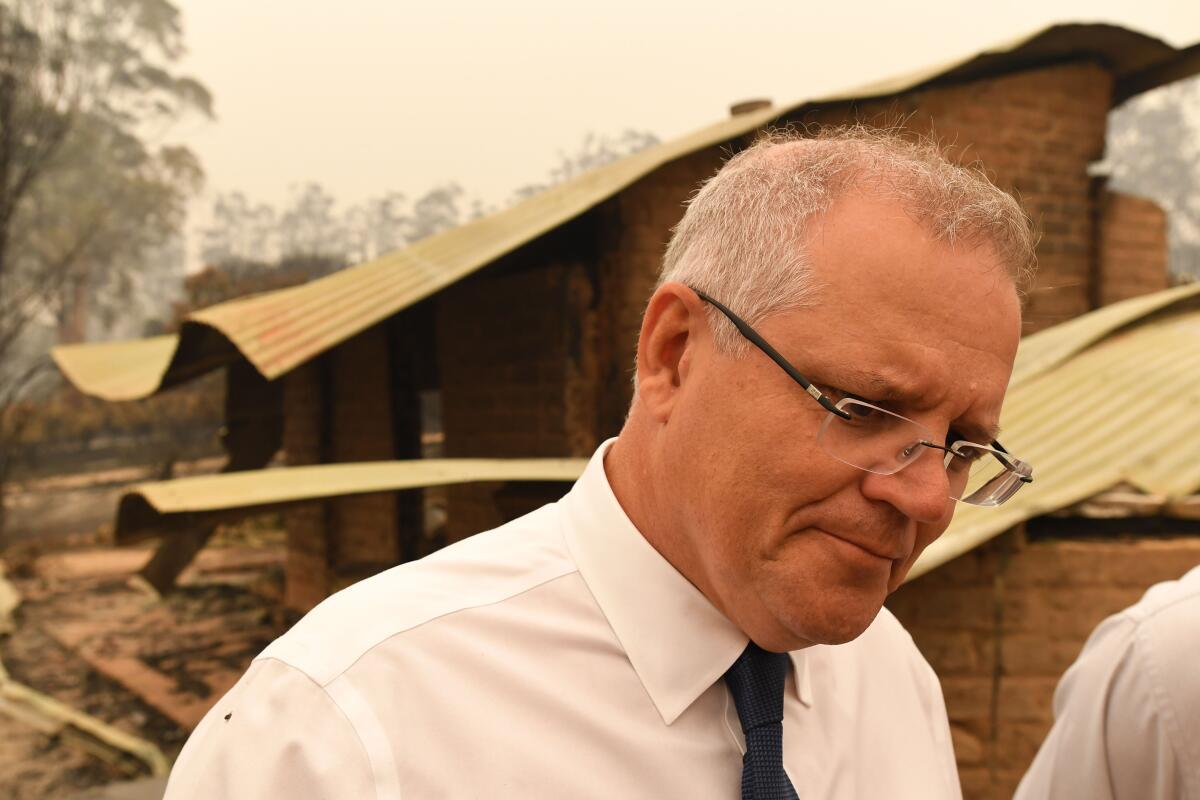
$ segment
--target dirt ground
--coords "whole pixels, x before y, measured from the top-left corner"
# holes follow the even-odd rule
[[[159,599],[130,578],[151,554],[153,547],[117,548],[103,545],[104,534],[59,536],[34,549],[29,539],[6,550],[1,563],[21,599],[11,634],[0,638],[0,659],[12,679],[134,735],[155,743],[171,761],[202,714],[230,687],[256,653],[286,628],[277,603],[282,592],[283,533],[268,521],[221,530],[181,578],[177,591]],[[142,779],[138,785],[147,785],[148,768],[136,759],[103,757],[87,751],[69,736],[40,732],[28,723],[0,713],[0,797],[14,800],[94,797],[95,787]],[[107,797],[134,796],[119,788]],[[110,518],[114,504],[102,503]],[[72,492],[90,488],[70,486]]]

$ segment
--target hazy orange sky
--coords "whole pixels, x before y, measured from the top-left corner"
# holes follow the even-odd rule
[[[325,185],[344,206],[393,189],[415,194],[450,179],[489,202],[500,202],[517,186],[544,178],[560,150],[574,149],[587,133],[616,134],[627,128],[647,130],[666,140],[725,116],[732,100],[767,96],[779,104],[800,100],[976,52],[1058,21],[1113,22],[1184,46],[1200,40],[1200,2],[1194,0],[1046,0],[1042,2],[766,2],[758,0],[719,3],[613,0],[602,5],[545,0],[497,2],[412,2],[405,0],[179,0],[189,53],[182,67],[209,86],[216,98],[216,122],[184,122],[170,134],[196,149],[209,176],[205,195],[196,202],[191,229],[203,224],[214,193],[239,189],[255,200],[284,205],[293,186],[312,179]]]

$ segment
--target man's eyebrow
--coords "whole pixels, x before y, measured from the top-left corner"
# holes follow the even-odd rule
[[[845,372],[849,379],[871,399],[881,401],[902,401],[910,399],[920,394],[911,381],[907,382],[879,371],[857,367],[848,367]],[[988,444],[1000,438],[1001,428],[998,423],[974,423],[965,421],[952,427],[971,441],[981,444]]]
[[[861,389],[870,399],[879,400],[902,400],[910,398],[918,394],[910,382],[906,382],[878,371],[849,366],[841,371],[854,383],[855,388]]]
[[[993,424],[983,425],[966,423],[952,426],[952,430],[956,430],[960,432],[970,441],[980,444],[989,444],[999,439],[1002,430],[998,424]]]

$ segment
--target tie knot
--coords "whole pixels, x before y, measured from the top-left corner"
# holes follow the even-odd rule
[[[790,664],[788,653],[775,653],[766,651],[751,642],[725,674],[725,680],[733,697],[744,732],[766,725],[781,723],[783,718],[783,696],[786,677]]]

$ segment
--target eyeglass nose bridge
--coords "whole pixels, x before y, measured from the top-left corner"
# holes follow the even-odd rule
[[[942,451],[950,455],[958,455],[951,447],[943,446],[927,440],[922,439],[914,443],[928,448]]]
[[[917,439],[908,447],[914,449],[920,447],[944,452],[949,455],[956,455],[952,448],[937,444],[927,439]],[[921,454],[925,452],[923,449],[915,452],[914,454],[899,464],[895,472],[900,472],[919,460]]]

